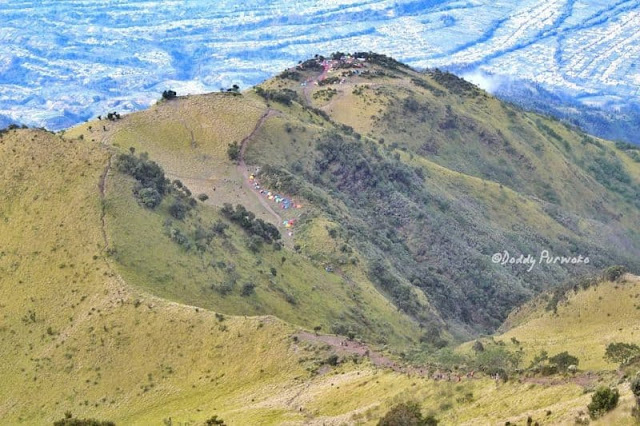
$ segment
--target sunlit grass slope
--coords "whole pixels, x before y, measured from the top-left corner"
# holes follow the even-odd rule
[[[225,238],[217,238],[212,244],[213,255],[184,250],[169,237],[166,224],[169,217],[166,203],[155,212],[141,207],[132,195],[132,183],[117,172],[108,181],[105,204],[107,232],[112,240],[112,251],[125,280],[152,293],[169,299],[239,315],[271,314],[290,322],[310,328],[318,326],[327,331],[350,330],[374,342],[402,344],[417,340],[420,333],[417,324],[398,311],[369,281],[358,265],[348,276],[327,271],[328,260],[303,250],[299,253],[291,249],[295,245],[306,246],[309,240],[297,232],[291,237],[281,228],[287,250],[277,251],[267,245],[256,254],[247,249],[249,237],[237,226],[231,228]],[[214,93],[209,95],[185,97],[159,103],[150,109],[122,117],[116,121],[94,121],[65,132],[65,138],[83,137],[85,141],[90,138],[124,152],[132,148],[139,152],[146,152],[165,169],[167,178],[180,180],[196,195],[204,192],[210,198],[199,206],[186,222],[173,224],[188,234],[197,226],[208,228],[223,217],[216,211],[225,203],[241,204],[265,221],[281,226],[280,222],[260,204],[258,197],[243,180],[241,171],[227,156],[228,145],[248,138],[270,109],[259,97],[249,94]],[[306,203],[303,210],[285,211],[272,204],[282,219],[300,219],[299,215],[313,216],[314,206]],[[261,126],[270,127],[282,121],[283,112],[273,111]],[[234,291],[221,296],[214,288],[232,281],[236,283]],[[245,283],[255,284],[255,292],[249,296],[240,294]],[[289,155],[273,145],[273,156]],[[307,117],[303,123],[313,132],[313,120]],[[270,142],[251,138],[247,144]]]
[[[639,216],[640,168],[636,151],[589,136],[552,119],[519,110],[502,102],[453,75],[434,70],[420,73],[374,55],[355,70],[342,63],[326,75],[316,66],[305,63],[266,82],[257,88],[281,114],[260,128],[247,151],[247,161],[265,170],[274,183],[312,201],[315,215],[308,219],[318,224],[305,226],[301,245],[314,248],[319,229],[330,227],[336,230],[339,244],[346,244],[370,263],[379,257],[390,262],[384,267],[401,282],[423,293],[452,334],[463,338],[496,329],[511,309],[544,290],[573,276],[591,273],[613,264],[625,264],[638,273],[640,249]],[[588,256],[591,264],[566,267],[552,264],[529,271],[522,267],[492,264],[490,255],[507,250],[512,255],[538,255],[545,249],[558,256]]]
[[[105,202],[101,202],[100,183],[112,152],[89,141],[69,140],[41,131],[21,131],[5,133],[0,141],[1,192],[0,227],[3,245],[0,258],[0,353],[1,357],[0,418],[6,424],[49,424],[69,410],[76,416],[115,420],[119,424],[160,424],[165,420],[201,424],[215,413],[231,424],[373,424],[396,402],[418,400],[424,413],[434,413],[443,424],[502,424],[506,421],[525,423],[528,416],[544,424],[572,424],[591,398],[581,385],[570,380],[542,383],[515,380],[499,384],[485,377],[453,383],[378,369],[365,360],[347,361],[336,367],[321,366],[331,351],[292,338],[295,328],[271,316],[220,315],[202,307],[176,303],[148,294],[166,291],[169,298],[185,298],[178,288],[161,288],[169,282],[186,283],[194,276],[181,277],[180,260],[193,269],[196,278],[199,265],[162,239],[163,207],[153,214],[137,205],[131,194],[131,181],[112,170],[107,179]],[[622,335],[609,334],[610,339],[633,339],[636,278],[630,277],[626,281],[580,292],[558,307],[558,318],[537,311],[518,320],[518,325],[500,338],[509,339],[513,333],[529,353],[542,347],[573,352],[584,340],[593,344],[594,358],[584,357],[584,368],[610,368],[595,357],[602,348],[595,334],[621,327]],[[340,253],[337,241],[324,235],[334,224],[322,218],[309,222],[306,231],[320,242],[306,250],[330,259]],[[133,243],[127,233],[140,237],[137,251],[159,249],[169,254],[152,262],[168,261],[175,276],[155,282],[161,289],[151,288],[156,266],[125,245]],[[304,256],[266,250],[259,257],[265,270],[273,261],[279,274],[296,275],[283,265],[312,262]],[[632,400],[624,385],[620,407],[602,420],[600,424],[626,424]],[[268,287],[257,287],[255,297],[281,315],[294,315]],[[225,299],[209,299],[233,312],[252,305],[232,294]],[[232,259],[243,262],[243,234],[230,228],[227,243],[241,247]],[[319,311],[310,314],[322,319],[322,303],[293,286],[302,303],[320,303]],[[197,217],[204,221],[218,219],[217,213],[199,205]],[[109,252],[101,229],[104,210]],[[606,375],[590,384],[613,384]],[[592,332],[583,336],[581,326]],[[282,253],[288,258],[281,264]]]
[[[549,298],[543,297],[523,306],[510,316],[505,325],[509,330],[497,337],[507,342],[516,337],[530,359],[543,350],[552,355],[566,350],[580,359],[578,367],[585,370],[597,370],[616,369],[617,365],[606,360],[604,356],[607,344],[616,342],[633,343],[640,339],[640,279],[636,276],[629,275],[617,282],[604,282],[588,288],[569,292],[567,298],[558,304],[556,312],[547,309]]]

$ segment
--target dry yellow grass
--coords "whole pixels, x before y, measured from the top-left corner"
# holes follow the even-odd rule
[[[544,310],[545,302],[540,302],[532,307],[524,307],[523,319],[512,319],[521,323],[500,336],[501,340],[509,341],[513,337],[520,341],[529,358],[545,349],[551,356],[565,350],[581,359],[578,367],[587,370],[615,369],[616,365],[604,360],[605,347],[610,343],[619,342],[631,343],[637,342],[640,337],[640,278],[628,274],[622,282],[606,282],[576,293],[571,292],[567,300],[559,304],[556,314]]]

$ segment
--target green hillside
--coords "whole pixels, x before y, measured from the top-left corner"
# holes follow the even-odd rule
[[[259,218],[276,225],[292,219],[297,221],[292,237],[283,232],[283,244],[314,263],[316,272],[306,271],[302,263],[286,262],[285,282],[297,272],[311,283],[332,279],[378,300],[365,303],[379,312],[372,316],[364,314],[361,306],[341,316],[343,324],[318,323],[341,333],[350,328],[359,335],[385,341],[407,325],[390,324],[395,331],[381,337],[381,328],[363,321],[363,316],[382,318],[388,324],[395,315],[384,314],[381,293],[413,321],[425,327],[447,327],[447,334],[463,338],[497,329],[511,309],[554,283],[620,263],[638,272],[640,251],[639,216],[640,166],[629,152],[548,119],[514,109],[452,75],[436,71],[420,74],[384,56],[361,53],[362,61],[335,60],[327,73],[317,59],[308,61],[243,94],[231,92],[173,99],[113,122],[96,122],[67,131],[67,137],[81,136],[122,149],[133,147],[161,164],[170,179],[180,179],[194,194],[207,193],[209,206],[240,203]],[[244,300],[214,304],[215,296],[201,290],[215,275],[201,275],[181,283],[190,290],[179,289],[170,277],[178,271],[197,275],[189,252],[168,275],[162,268],[170,262],[156,258],[158,252],[174,258],[176,250],[137,250],[141,227],[134,224],[124,232],[136,244],[120,243],[118,229],[123,221],[115,218],[113,233],[120,260],[138,257],[139,262],[128,270],[162,296],[169,294],[191,304],[198,299],[205,306],[239,307],[231,313],[273,313],[292,321],[272,302],[263,307],[248,307]],[[537,256],[545,249],[553,256],[588,256],[590,264],[567,265],[541,264],[529,272],[523,265],[497,265],[491,262],[492,253],[503,252]],[[256,192],[247,177],[255,172],[263,187],[298,199],[304,209],[283,210]],[[242,164],[235,165],[226,154],[229,143],[242,145]],[[260,280],[246,272],[251,269],[264,273],[250,257],[242,260],[243,279]],[[120,203],[114,203],[128,216],[134,212]],[[274,266],[280,256],[276,253],[265,265]],[[310,322],[298,317],[295,322],[309,327]],[[297,285],[283,283],[285,293]],[[168,289],[157,281],[172,281]],[[327,269],[341,272],[327,276]],[[415,331],[399,333],[416,337]],[[325,316],[336,319],[335,310]]]
[[[615,264],[625,264],[638,272],[640,163],[633,160],[630,152],[618,150],[614,144],[587,136],[554,121],[507,106],[457,77],[436,71],[419,74],[385,57],[373,56],[356,72],[340,61],[324,81],[341,80],[336,84],[301,86],[300,80],[313,79],[318,71],[300,71],[294,81],[288,72],[262,85],[264,93],[287,93],[304,106],[307,98],[311,103],[305,110],[294,101],[287,107],[273,101],[271,106],[287,112],[263,127],[257,138],[267,143],[253,143],[247,152],[247,160],[262,167],[265,180],[288,192],[317,196],[322,213],[338,226],[342,236],[369,260],[369,275],[379,288],[396,287],[399,282],[422,290],[454,332],[464,334],[492,330],[500,324],[510,309],[550,285]],[[528,273],[526,267],[492,264],[491,254],[506,251],[514,255],[539,255],[544,249],[556,256],[585,256],[590,258],[590,265],[540,265]],[[332,121],[322,120],[309,108],[317,108]],[[401,306],[408,313],[422,310],[416,307]],[[395,294],[396,304],[410,298]]]
[[[612,265],[624,265],[632,274],[640,273],[640,167],[635,150],[588,136],[557,122],[502,103],[455,76],[435,70],[419,73],[383,55],[361,53],[308,60],[255,88],[162,100],[146,111],[92,121],[57,134],[41,130],[17,129],[0,132],[0,355],[0,418],[3,424],[49,424],[66,416],[112,420],[119,424],[202,424],[216,414],[230,424],[373,424],[398,403],[413,401],[444,424],[526,424],[528,416],[542,424],[571,424],[588,416],[586,407],[598,385],[615,386],[622,392],[619,407],[595,423],[632,424],[630,411],[634,403],[629,384],[639,367],[604,358],[609,344],[637,342],[637,277],[629,274],[614,282],[589,279]],[[495,252],[538,256],[545,249],[554,256],[589,257],[589,263],[500,264],[491,261]],[[566,351],[580,360],[576,371],[559,370],[548,358]]]

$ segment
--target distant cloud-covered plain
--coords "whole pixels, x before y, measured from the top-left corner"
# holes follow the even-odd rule
[[[534,81],[551,90],[561,90],[588,104],[626,105],[640,100],[640,1],[609,1],[589,0],[418,0],[410,1],[364,0],[171,1],[25,0],[0,0],[0,125],[13,121],[58,130],[114,109],[126,113],[155,103],[164,89],[171,88],[181,94],[213,91],[236,84],[247,88],[315,53],[368,50],[385,53],[416,67],[443,67],[460,73],[491,90],[503,78]]]

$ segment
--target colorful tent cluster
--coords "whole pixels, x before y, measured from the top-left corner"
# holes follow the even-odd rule
[[[296,204],[292,199],[279,195],[267,190],[259,188],[259,185],[257,186],[254,185],[255,188],[259,190],[260,194],[264,195],[268,199],[280,204],[282,209],[287,209],[294,208],[298,209],[302,208],[302,204]]]
[[[295,203],[293,199],[280,195],[266,189],[262,189],[254,174],[249,175],[249,179],[253,184],[254,189],[258,190],[260,194],[268,199],[280,204],[282,209],[289,209],[293,208],[298,209],[302,208],[302,204]],[[291,219],[283,222],[283,225],[287,228],[292,228],[295,223],[295,219]]]

